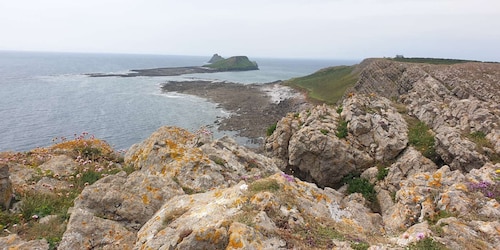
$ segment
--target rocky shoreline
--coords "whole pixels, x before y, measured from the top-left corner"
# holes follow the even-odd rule
[[[170,81],[162,84],[162,90],[165,92],[174,92],[198,96],[219,104],[220,107],[230,112],[230,116],[222,120],[219,125],[219,130],[232,131],[237,131],[237,135],[249,138],[253,143],[262,144],[268,127],[274,124],[288,113],[293,112],[297,112],[308,105],[304,95],[288,87],[280,85],[280,81],[266,84],[250,84],[246,85],[242,84],[227,82],[199,81]]]

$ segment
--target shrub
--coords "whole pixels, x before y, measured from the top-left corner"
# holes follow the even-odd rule
[[[389,168],[382,166],[380,166],[378,167],[377,180],[382,180],[388,175],[389,169]]]
[[[273,134],[277,127],[277,123],[276,123],[272,124],[272,125],[268,127],[267,132],[267,136],[271,136]]]
[[[348,184],[348,188],[347,190],[349,194],[355,193],[359,193],[363,195],[363,196],[367,201],[374,202],[376,199],[376,193],[373,185],[367,180],[359,177],[355,177],[351,178],[348,177],[344,179],[346,184]]]
[[[340,115],[341,114],[343,110],[343,106],[341,105],[337,108],[336,112],[338,112],[336,113]]]
[[[336,136],[341,139],[344,138],[346,138],[348,134],[348,130],[347,128],[348,122],[343,119],[341,119],[338,124],[337,127],[337,129]]]

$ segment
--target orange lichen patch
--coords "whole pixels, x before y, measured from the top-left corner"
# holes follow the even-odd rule
[[[222,231],[220,231],[224,229],[217,229],[201,230],[196,234],[195,239],[198,241],[208,241],[214,244],[218,243],[221,239],[223,235]]]
[[[430,179],[430,175],[428,174],[424,174],[424,176],[425,180],[429,180]]]
[[[142,194],[142,202],[147,205],[150,203],[148,196],[144,194],[143,196]]]
[[[343,217],[342,220],[342,222],[348,225],[353,229],[359,232],[363,232],[363,228],[361,227],[351,219]]]
[[[229,243],[228,247],[235,248],[243,248],[244,245],[240,234],[232,233],[234,234],[231,234],[229,239]]]
[[[419,203],[420,202],[422,197],[418,195],[417,195],[413,197],[412,201],[415,203]]]
[[[76,139],[59,143],[51,147],[51,149],[55,149],[70,150],[81,148],[88,148],[88,147],[100,149],[102,154],[110,154],[114,152],[110,145],[103,141],[95,138],[91,138],[89,139]]]
[[[240,207],[238,206],[242,205],[248,201],[248,198],[246,197],[237,197],[239,198],[235,199],[232,205],[234,207]]]
[[[220,190],[216,190],[214,193],[214,197],[218,198],[222,196],[223,192]]]
[[[322,200],[325,200],[327,202],[331,202],[331,201],[326,195],[322,194],[316,194],[315,197],[316,201],[319,202]]]
[[[462,183],[459,183],[455,185],[455,189],[463,191],[468,191],[467,185],[466,185]]]
[[[442,174],[441,172],[438,172],[434,173],[432,177],[433,177],[433,180],[428,182],[429,186],[437,187],[441,187],[441,182]]]

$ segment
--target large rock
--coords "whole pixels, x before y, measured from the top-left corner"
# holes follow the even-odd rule
[[[435,147],[437,152],[444,161],[454,170],[456,169],[468,172],[473,169],[482,167],[488,159],[486,156],[481,154],[476,151],[476,144],[465,138],[461,134],[458,130],[443,126],[437,130]]]
[[[481,246],[480,249],[494,249],[500,240],[498,233],[500,226],[498,222],[500,218],[500,205],[497,200],[490,198],[486,189],[495,183],[495,171],[500,168],[500,164],[486,164],[478,169],[474,169],[465,175],[458,170],[452,171],[446,165],[436,171],[432,171],[416,173],[400,181],[400,189],[396,192],[394,204],[381,206],[383,218],[386,230],[393,233],[404,232],[408,228],[423,223],[429,223],[428,229],[422,229],[405,232],[406,237],[402,236],[394,241],[400,245],[406,245],[413,241],[407,237],[419,232],[427,237],[432,236],[438,241],[455,249],[468,249],[473,246]],[[378,198],[382,205],[384,201],[382,193],[385,191],[380,189]]]
[[[78,164],[71,158],[69,156],[65,155],[57,155],[59,156],[55,156],[43,164],[38,167],[41,169],[42,173],[49,174],[58,177],[64,177],[72,175],[76,170]]]
[[[370,234],[383,232],[381,216],[371,212],[363,205],[362,198],[349,198],[341,201],[340,194],[330,189],[322,190],[313,185],[298,180],[284,174],[276,174],[267,178],[258,180],[252,183],[241,182],[236,186],[188,196],[178,196],[165,203],[152,218],[139,231],[135,248],[170,249],[257,249],[324,248],[332,242],[334,232],[349,232],[360,240],[367,241]],[[322,225],[315,225],[319,220]],[[322,230],[320,235],[317,230]]]
[[[133,166],[137,170],[128,175],[124,172],[108,176],[85,188],[77,199],[66,231],[62,240],[61,245],[69,248],[96,247],[115,249],[131,249],[133,245],[137,231],[169,200],[184,194],[202,193],[213,189],[233,186],[242,180],[251,180],[264,177],[279,171],[271,159],[257,154],[240,146],[233,140],[228,138],[212,141],[206,137],[206,133],[194,134],[182,129],[173,127],[162,127],[143,142],[132,146],[125,156],[125,163]],[[93,221],[82,226],[83,221]],[[96,238],[102,240],[96,243]],[[113,231],[117,233],[107,233]],[[99,235],[94,234],[98,231]]]
[[[276,131],[267,139],[266,148],[270,155],[277,157],[281,169],[291,172],[305,180],[314,182],[322,186],[334,187],[339,185],[342,178],[349,173],[360,173],[372,166],[377,162],[386,162],[395,158],[408,144],[406,123],[400,114],[396,112],[387,99],[374,96],[356,95],[344,101],[342,114],[340,116],[334,108],[326,106],[320,106],[308,111],[304,111],[299,114],[291,114],[284,118],[278,123]],[[339,138],[337,132],[344,121],[348,123],[348,135],[344,138]]]
[[[49,248],[49,243],[44,239],[40,239],[28,241],[24,240],[16,234],[11,234],[5,237],[0,237],[0,245],[2,249],[6,249],[31,250],[35,249],[38,250],[48,250]]]

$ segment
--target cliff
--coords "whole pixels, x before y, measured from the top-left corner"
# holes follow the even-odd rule
[[[373,249],[497,249],[500,243],[500,164],[498,86],[498,64],[471,63],[448,65],[435,65],[399,62],[382,59],[368,59],[355,67],[356,81],[338,106],[321,105],[284,116],[266,138],[265,155],[240,146],[227,136],[214,141],[209,130],[201,129],[193,133],[180,128],[162,127],[144,141],[133,146],[123,155],[113,151],[105,142],[85,135],[44,148],[22,153],[0,153],[0,190],[3,204],[11,209],[1,212],[0,223],[4,229],[0,237],[0,245],[7,248],[72,249]]]

